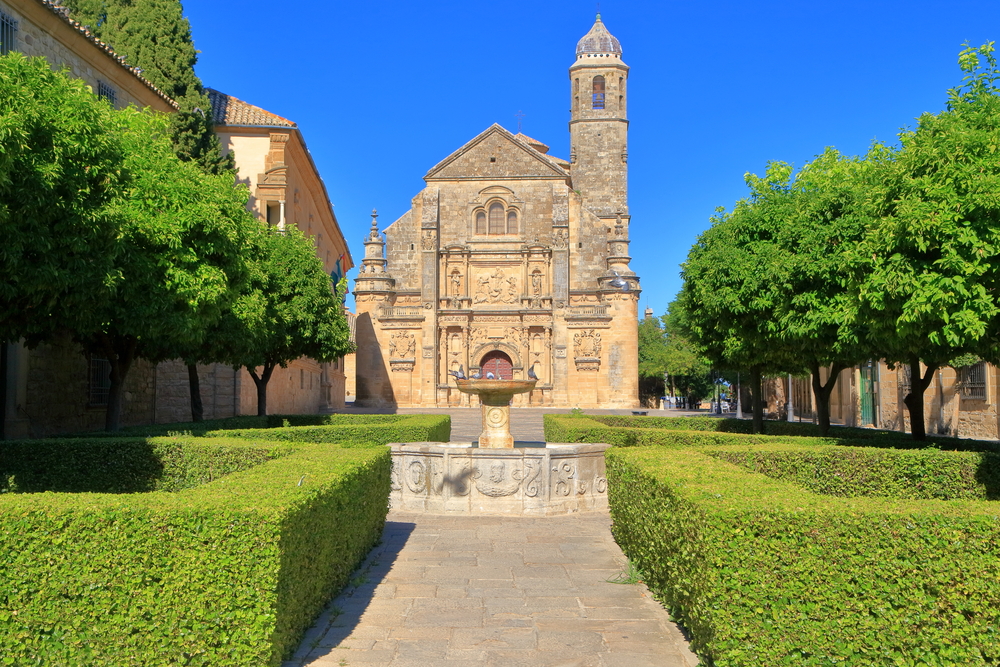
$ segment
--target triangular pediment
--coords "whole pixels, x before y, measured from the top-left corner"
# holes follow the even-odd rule
[[[568,173],[536,150],[518,140],[509,132],[496,123],[439,163],[427,173],[424,180],[494,180],[517,179],[568,179]]]

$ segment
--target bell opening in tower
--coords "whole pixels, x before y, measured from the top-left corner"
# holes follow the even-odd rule
[[[594,77],[593,82],[593,91],[592,108],[596,110],[605,108],[605,78],[600,75]]]

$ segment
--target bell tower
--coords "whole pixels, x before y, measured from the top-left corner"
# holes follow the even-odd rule
[[[575,62],[569,69],[571,84],[571,173],[573,188],[582,192],[586,207],[603,219],[614,220],[620,215],[628,222],[627,191],[627,81],[629,69],[622,60],[622,50],[619,41],[609,33],[598,14],[591,30],[578,42]]]

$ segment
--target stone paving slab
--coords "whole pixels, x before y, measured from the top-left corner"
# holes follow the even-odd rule
[[[694,667],[698,662],[677,626],[642,584],[617,584],[607,581],[621,572],[626,560],[610,534],[610,516],[605,512],[552,517],[492,517],[444,516],[391,512],[380,544],[353,576],[352,585],[327,608],[285,667],[317,667],[346,666],[425,667],[458,665],[560,667]]]

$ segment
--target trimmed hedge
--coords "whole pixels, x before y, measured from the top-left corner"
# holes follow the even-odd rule
[[[914,441],[910,435],[897,432],[858,428],[832,427],[830,437],[818,437],[818,426],[803,423],[767,422],[767,434],[750,435],[750,422],[745,420],[691,417],[574,416],[548,413],[544,418],[546,440],[553,442],[570,442],[605,443],[620,446],[647,446],[651,445],[688,446],[703,444],[777,443],[782,442],[904,449],[940,448],[955,451],[1000,453],[1000,442],[931,436],[925,441]],[[712,434],[712,440],[701,440],[696,434]]]
[[[394,442],[446,442],[450,439],[451,424],[449,415],[415,415],[402,417],[391,423],[370,422],[356,423],[349,422],[323,426],[294,426],[281,428],[223,431],[208,431],[205,436],[223,436],[254,440],[263,439],[275,441],[326,443],[336,444],[342,447],[375,447]]]
[[[0,492],[65,492],[134,493],[152,491],[175,491],[200,485],[231,473],[248,469],[292,451],[287,444],[274,444],[264,447],[253,447],[239,441],[215,439],[181,441],[175,438],[146,439],[142,438],[95,438],[72,440],[67,439],[6,441],[0,447]]]
[[[937,450],[890,450],[874,448],[806,447],[799,445],[765,445],[751,449],[743,447],[728,447],[715,450],[707,449],[704,453],[776,479],[793,481],[816,493],[846,497],[864,496],[903,499],[937,499],[1000,500],[1000,454],[972,452],[944,452]]]
[[[277,665],[294,651],[303,633],[380,536],[388,506],[390,455],[386,449],[343,449],[304,443],[262,443],[258,448],[243,441],[231,448],[286,455],[181,492],[130,494],[58,493],[2,494],[0,502],[0,664],[135,666],[166,665]],[[204,448],[204,441],[173,438],[173,446]],[[86,443],[62,440],[63,447],[88,448]],[[166,441],[147,443],[155,452]],[[133,457],[141,463],[148,454]]]
[[[623,447],[648,446],[689,447],[693,446],[786,443],[793,440],[788,436],[758,435],[697,430],[683,431],[661,428],[626,428],[609,426],[589,417],[568,416],[546,414],[544,418],[545,438],[549,442],[588,443],[603,443]],[[833,438],[810,438],[809,441],[818,444],[833,444],[842,442]]]
[[[913,441],[911,434],[898,431],[868,428],[839,426],[832,425],[827,437],[843,441],[874,440],[892,442],[891,446],[897,448],[923,448],[932,446],[955,451],[991,451],[1000,452],[1000,442],[977,440],[929,434],[924,442]],[[729,418],[596,415],[588,417],[605,425],[626,428],[654,428],[693,431],[712,431],[732,433],[752,433],[752,421]],[[767,421],[763,422],[766,435],[822,438],[818,425],[805,422]]]
[[[236,430],[265,429],[300,426],[346,425],[375,424],[387,425],[405,422],[415,417],[425,417],[429,415],[369,414],[306,414],[297,415],[240,416],[199,422],[184,422],[144,425],[125,427],[114,433],[104,432],[87,432],[58,436],[60,438],[153,437],[175,435],[192,435],[201,437],[211,432]]]
[[[638,447],[609,449],[606,454],[614,537],[643,573],[647,584],[691,634],[693,648],[715,667],[798,665],[804,666],[851,665],[880,666],[955,665],[996,665],[1000,658],[1000,508],[995,502],[840,498],[812,493],[790,482],[753,473],[693,448]],[[901,452],[878,452],[887,456],[906,456]]]

